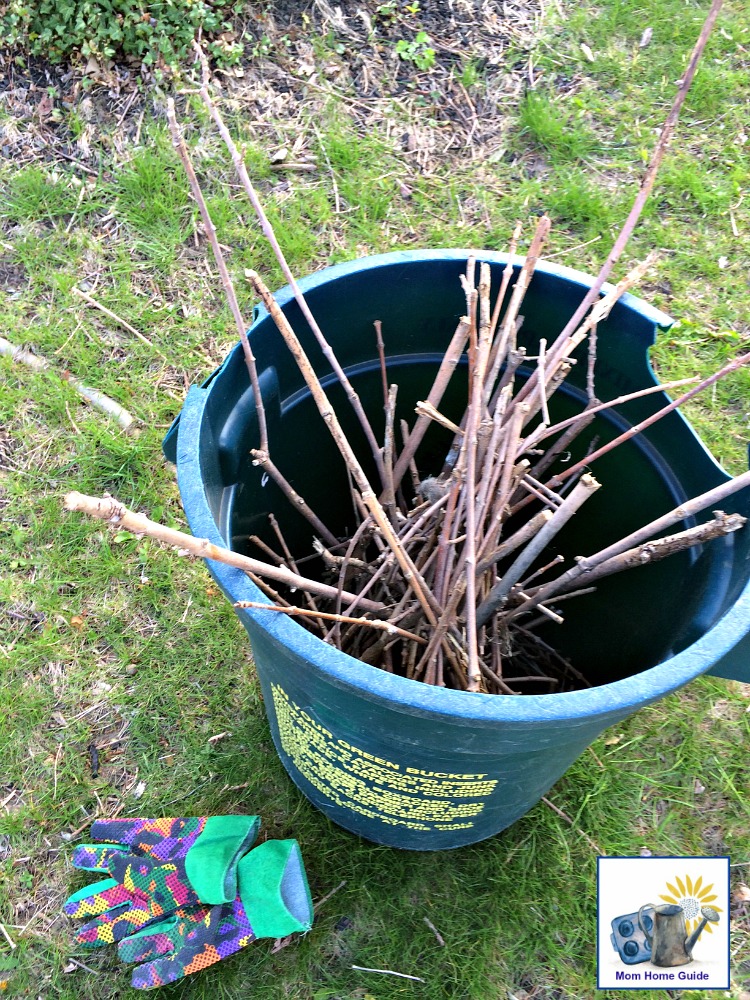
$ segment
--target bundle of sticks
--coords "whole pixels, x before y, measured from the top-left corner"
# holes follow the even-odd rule
[[[547,216],[541,218],[515,282],[511,255],[492,303],[489,266],[470,257],[462,282],[467,307],[447,348],[427,398],[417,404],[415,424],[394,426],[398,386],[389,384],[382,329],[376,323],[385,415],[384,442],[374,455],[381,482],[373,487],[343,432],[340,422],[293,329],[257,273],[248,274],[302,371],[311,394],[338,447],[351,479],[355,510],[360,514],[355,530],[343,542],[326,529],[329,541],[314,544],[338,590],[331,609],[308,592],[304,609],[268,589],[274,603],[246,602],[241,606],[273,609],[302,618],[326,640],[360,660],[426,683],[492,693],[517,693],[513,683],[534,684],[542,694],[587,685],[585,677],[535,633],[539,623],[564,621],[559,603],[590,591],[593,583],[615,572],[654,561],[741,528],[744,517],[717,511],[712,521],[653,540],[655,535],[740,487],[737,480],[699,499],[560,573],[563,556],[548,553],[559,532],[601,485],[587,469],[595,460],[750,358],[744,355],[701,382],[696,378],[654,386],[600,404],[593,388],[597,338],[591,336],[622,294],[638,280],[650,262],[640,265],[595,304],[583,321],[548,345],[543,338],[533,358],[518,343],[521,306],[550,226]],[[601,411],[643,396],[690,384],[692,388],[645,420],[550,477],[552,465]],[[549,402],[574,367],[573,351],[589,337],[589,404],[575,416],[553,424]],[[453,438],[439,475],[422,477],[418,460],[426,430],[434,421],[451,431]],[[457,423],[439,411],[442,398],[463,357],[468,360],[467,406]],[[255,536],[252,540],[279,563],[290,553],[274,518],[281,555]],[[372,611],[363,615],[362,599],[376,602]],[[254,451],[255,462],[264,464],[263,451]],[[521,233],[517,226],[511,253]]]
[[[740,529],[746,518],[715,509],[712,521],[667,533],[750,484],[750,472],[687,502],[626,537],[563,568],[563,555],[549,552],[561,530],[601,486],[590,470],[599,458],[750,360],[750,353],[736,358],[709,377],[662,384],[601,403],[595,394],[597,328],[620,297],[640,279],[652,262],[651,256],[605,294],[602,289],[640,215],[721,1],[714,1],[629,216],[589,292],[554,341],[541,340],[533,358],[518,344],[523,300],[550,229],[549,218],[540,218],[517,275],[510,259],[497,289],[490,289],[490,266],[470,257],[462,281],[466,309],[447,348],[427,398],[417,404],[414,425],[395,420],[398,386],[390,384],[380,323],[374,329],[382,372],[385,433],[379,444],[360,401],[298,288],[238,151],[211,96],[207,62],[198,48],[203,67],[202,97],[229,150],[241,181],[300,307],[368,440],[378,481],[371,482],[293,328],[258,273],[245,272],[277,326],[340,453],[350,479],[357,522],[347,538],[339,538],[298,495],[273,462],[255,357],[214,228],[170,100],[167,113],[172,135],[202,217],[243,348],[255,402],[259,439],[250,456],[310,522],[327,580],[304,577],[275,517],[270,519],[277,546],[253,537],[265,560],[241,555],[164,527],[127,510],[113,499],[68,494],[66,505],[204,557],[243,567],[269,600],[240,604],[292,615],[327,642],[369,664],[426,683],[474,692],[515,694],[522,688],[553,693],[588,685],[586,678],[536,632],[540,624],[563,622],[564,602],[587,592],[605,576],[657,560]],[[688,385],[692,387],[639,423],[550,475],[558,459],[601,412],[642,396]],[[549,404],[575,365],[573,353],[588,341],[587,403],[577,415],[554,422]],[[426,476],[419,470],[420,446],[433,423],[446,427],[453,437],[438,474]],[[451,420],[439,409],[448,385],[462,359],[468,368],[466,407],[459,420]],[[513,257],[522,234],[518,225],[509,246]]]

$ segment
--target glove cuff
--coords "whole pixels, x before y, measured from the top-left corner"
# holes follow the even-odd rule
[[[279,938],[297,932],[310,930],[313,920],[313,908],[305,870],[299,846],[296,840],[269,841],[256,848],[244,857],[238,865],[239,891],[240,898],[256,938]]]
[[[190,884],[200,901],[212,905],[223,904],[233,900],[238,896],[237,862],[249,850],[256,838],[260,824],[260,818],[256,816],[212,816],[207,819],[200,835],[185,856],[185,871]]]

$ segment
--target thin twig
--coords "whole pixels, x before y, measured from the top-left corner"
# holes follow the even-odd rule
[[[82,969],[94,975],[99,975],[100,972],[91,968],[78,960],[74,958],[70,957],[68,961],[77,967]]]
[[[367,626],[398,636],[426,646],[427,640],[420,636],[396,626],[389,622],[375,619],[365,619],[293,606],[280,606],[251,601],[236,601],[233,607],[272,611],[293,616],[299,616],[317,618],[343,623]]]
[[[114,312],[106,307],[77,286],[72,286],[72,292],[87,303],[100,311],[114,321],[124,329],[132,334],[162,358],[165,362],[170,363],[168,358],[147,338],[134,327]]]
[[[585,839],[598,855],[606,856],[606,852],[602,851],[601,849],[591,837],[578,827],[575,823],[563,810],[558,807],[547,798],[543,796],[541,801],[562,818]]]
[[[422,983],[426,982],[423,978],[390,970],[362,967],[355,965],[350,965],[353,970],[371,973],[383,974],[414,981],[422,982]]]
[[[286,496],[294,509],[304,516],[313,527],[329,545],[336,545],[338,541],[336,537],[311,508],[305,500],[291,485],[272,461],[269,454],[265,451],[257,449],[251,449],[250,454],[253,460],[253,464],[259,467],[270,476]]]
[[[583,476],[572,492],[554,512],[547,522],[506,572],[477,611],[477,626],[481,628],[504,603],[511,590],[545,547],[581,506],[588,499],[600,488],[600,483],[589,474]]]
[[[441,947],[445,947],[445,942],[443,938],[434,925],[427,917],[423,917],[423,920],[427,926],[433,933],[438,943]]]
[[[342,888],[347,884],[346,880],[342,880],[336,887],[320,899],[315,902],[313,906],[313,911],[316,912],[329,900]]]
[[[249,271],[248,276],[260,296],[292,353],[316,405],[357,485],[362,500],[414,589],[415,593],[430,623],[435,625],[437,603],[429,591],[412,561],[399,544],[385,512],[347,438],[316,374],[295,333],[281,309],[256,271]]]
[[[554,489],[568,478],[620,445],[654,424],[701,392],[715,384],[721,379],[750,363],[750,352],[734,359],[718,371],[703,380],[693,388],[629,429],[553,478],[547,484]]]
[[[259,431],[260,451],[268,453],[268,438],[267,425],[257,369],[256,360],[247,336],[247,326],[243,318],[236,295],[216,234],[215,226],[211,217],[188,151],[176,118],[174,102],[172,98],[167,99],[167,117],[174,147],[178,154],[185,170],[193,196],[198,206],[209,243],[211,247],[222,284],[235,324],[240,339],[253,393]]]
[[[434,408],[438,407],[462,354],[468,338],[470,322],[465,316],[460,321],[442,359],[432,387],[425,402]],[[394,469],[393,477],[395,486],[399,485],[424,436],[431,420],[430,416],[420,416],[409,435]]]
[[[382,322],[379,320],[375,320],[373,325],[376,333],[376,344],[380,366],[383,391],[383,396],[384,406],[388,405],[388,396],[389,390],[387,368],[385,354],[385,348],[382,333]]]
[[[589,403],[596,405],[595,382],[595,372],[597,353],[598,329],[598,323],[593,323],[589,337],[589,344],[587,362],[587,394]]]
[[[13,940],[6,929],[5,925],[2,923],[0,923],[0,930],[5,938],[11,950],[15,950],[17,948],[17,944]]]
[[[577,565],[557,579],[542,587],[523,605],[514,611],[514,615],[538,603],[545,601],[559,592],[570,589],[569,584],[580,582],[586,586],[586,574],[611,559],[632,548],[645,542],[676,524],[722,502],[728,497],[739,491],[750,487],[750,471],[681,504],[667,513],[602,550],[588,557],[577,559]]]
[[[540,427],[523,442],[524,450],[536,447],[542,441],[577,423],[585,417],[587,424],[594,415],[605,410],[620,406],[652,394],[664,392],[669,390],[698,382],[699,376],[666,382],[651,386],[602,402],[592,398],[586,408],[574,416],[547,427]]]
[[[287,262],[271,224],[248,174],[243,158],[210,94],[209,87],[210,76],[208,62],[200,45],[194,41],[194,48],[202,66],[202,79],[200,94],[230,154],[239,179],[260,223],[262,231],[269,242],[302,313],[343,388],[347,397],[355,412],[369,443],[382,482],[382,459],[373,431],[358,397],[316,321],[298,284]]]
[[[685,73],[680,83],[678,91],[661,132],[632,208],[605,262],[590,289],[562,332],[561,337],[569,335],[581,321],[589,307],[596,299],[600,290],[623,251],[637,223],[654,184],[658,170],[676,127],[681,109],[689,89],[699,61],[722,6],[723,0],[713,0],[712,4],[692,53]]]
[[[384,480],[383,502],[395,524],[396,496],[393,476],[394,438],[394,429],[396,405],[398,386],[394,384],[390,386],[386,397],[385,408],[385,426],[383,452]]]
[[[550,418],[548,406],[547,390],[545,372],[545,355],[547,343],[546,339],[542,338],[539,344],[538,366],[540,389],[540,397],[543,425],[549,426],[550,422]]]

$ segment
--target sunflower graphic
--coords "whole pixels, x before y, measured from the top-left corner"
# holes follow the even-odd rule
[[[715,888],[713,883],[704,886],[702,876],[694,881],[686,874],[684,880],[679,877],[674,878],[674,884],[666,881],[666,887],[671,895],[661,894],[659,898],[671,904],[678,904],[684,912],[688,936],[697,927],[701,920],[701,907],[709,904],[718,914],[724,911],[714,903],[719,897],[711,891]],[[713,933],[712,923],[708,921],[703,930],[709,934]]]

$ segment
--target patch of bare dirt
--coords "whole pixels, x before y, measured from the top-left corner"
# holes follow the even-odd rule
[[[393,139],[421,170],[429,173],[440,160],[457,156],[483,162],[504,155],[505,104],[516,101],[526,85],[536,83],[533,52],[541,10],[540,0],[451,0],[423,6],[365,0],[337,3],[321,0],[298,3],[282,0],[237,22],[234,35],[244,43],[245,55],[241,65],[215,73],[227,99],[252,112],[252,119],[263,132],[312,116],[334,96],[344,101],[354,122],[366,129],[375,123],[398,130]],[[36,59],[21,66],[7,54],[0,57],[0,157],[18,164],[34,162],[53,163],[84,178],[95,176],[125,158],[139,145],[145,119],[162,114],[163,95],[126,64],[87,65],[88,75],[77,69],[49,66]],[[175,82],[178,89],[189,81],[190,67],[184,80]]]

